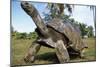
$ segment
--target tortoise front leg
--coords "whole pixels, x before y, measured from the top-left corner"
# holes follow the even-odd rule
[[[85,58],[85,56],[86,48],[85,48],[81,50],[80,53],[80,58]]]
[[[25,56],[24,59],[25,62],[34,62],[35,57],[41,46],[39,43],[35,42],[33,42]]]
[[[60,62],[61,63],[69,62],[70,59],[68,51],[65,46],[62,40],[58,40],[56,43],[56,48],[55,46],[56,52],[56,56],[57,54],[58,59]]]

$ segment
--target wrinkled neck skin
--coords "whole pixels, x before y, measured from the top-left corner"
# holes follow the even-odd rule
[[[43,21],[35,7],[31,4],[25,1],[22,1],[21,4],[21,6],[26,13],[31,17],[34,22],[41,33],[43,35],[45,35],[43,36],[47,38],[48,36],[47,32],[48,34],[48,30],[45,24],[44,25],[44,21]]]
[[[48,30],[45,24],[44,23],[44,22],[40,16],[38,12],[37,11],[33,17],[32,15],[32,19],[36,25],[38,29],[41,33],[43,35],[45,36],[43,37],[48,37]]]

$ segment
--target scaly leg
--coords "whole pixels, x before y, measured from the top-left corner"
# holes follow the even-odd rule
[[[56,49],[55,47],[56,51],[56,54],[58,58],[58,60],[61,62],[59,63],[64,63],[69,61],[70,59],[68,52],[68,51],[65,46],[62,40],[58,40],[56,44]]]
[[[35,57],[37,52],[38,52],[41,46],[39,43],[35,42],[33,42],[25,56],[24,59],[25,62],[34,62]]]

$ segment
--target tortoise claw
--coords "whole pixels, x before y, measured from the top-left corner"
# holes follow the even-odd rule
[[[34,56],[32,56],[28,55],[24,57],[24,60],[26,63],[31,62],[31,63],[34,62]]]

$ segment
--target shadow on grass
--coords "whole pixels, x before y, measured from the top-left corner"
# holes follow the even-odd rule
[[[36,56],[36,60],[49,61],[53,62],[55,65],[55,63],[59,63],[59,61],[57,57],[55,52],[47,52],[49,53],[40,54]],[[79,56],[74,54],[70,54],[70,60],[75,60],[73,59],[79,58]]]
[[[74,59],[79,58],[81,57],[77,54],[69,54],[70,56],[70,60],[76,60]]]
[[[40,54],[36,56],[36,60],[41,60],[46,61],[50,61],[54,63],[59,63],[59,61],[58,60],[55,52],[47,52],[49,53]]]

